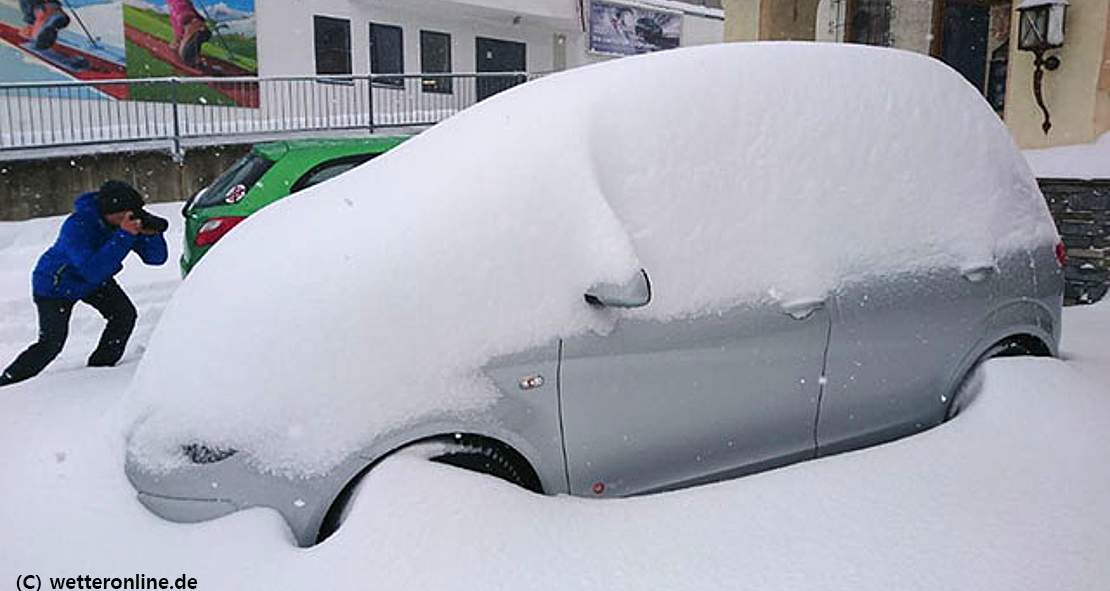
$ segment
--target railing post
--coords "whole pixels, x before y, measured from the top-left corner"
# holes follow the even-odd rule
[[[373,134],[374,132],[375,119],[374,112],[373,85],[373,79],[371,74],[367,74],[368,92],[369,102],[369,112],[368,127],[369,133]]]
[[[171,84],[172,109],[173,119],[173,152],[172,156],[175,161],[180,164],[183,160],[183,155],[181,147],[178,94],[179,77],[171,77]]]

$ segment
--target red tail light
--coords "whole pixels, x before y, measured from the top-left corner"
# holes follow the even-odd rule
[[[1067,258],[1066,248],[1063,242],[1060,241],[1056,244],[1055,251],[1056,258],[1059,264],[1062,268],[1066,266]]]
[[[195,245],[199,247],[208,246],[215,243],[220,239],[234,227],[246,218],[241,216],[232,216],[213,218],[204,223],[199,230],[195,240]]]

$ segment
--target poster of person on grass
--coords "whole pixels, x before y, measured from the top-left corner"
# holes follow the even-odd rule
[[[88,81],[174,77],[206,79],[193,83],[179,84],[170,97],[170,84],[101,85],[82,88],[81,92],[95,98],[191,102],[204,104],[257,107],[257,84],[212,81],[208,78],[251,77],[258,74],[254,0],[0,0],[0,79],[23,82]]]

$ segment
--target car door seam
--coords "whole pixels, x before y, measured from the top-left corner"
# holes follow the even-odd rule
[[[558,358],[556,372],[556,392],[560,441],[564,470],[564,477],[567,494],[571,494],[569,467],[566,439],[564,424],[564,417],[562,401],[562,391],[563,343],[563,339],[559,339],[558,350]]]
[[[819,453],[818,431],[824,392],[828,383],[827,374],[827,365],[831,343],[833,320],[833,315],[830,311],[827,315],[827,319],[826,339],[824,348],[821,372],[818,382],[819,388],[817,402],[817,406],[813,426],[813,458],[818,457]]]

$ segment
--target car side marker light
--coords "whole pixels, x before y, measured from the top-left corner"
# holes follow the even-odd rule
[[[520,381],[519,386],[521,390],[528,390],[540,387],[544,384],[544,379],[541,375],[537,375],[526,377]]]

